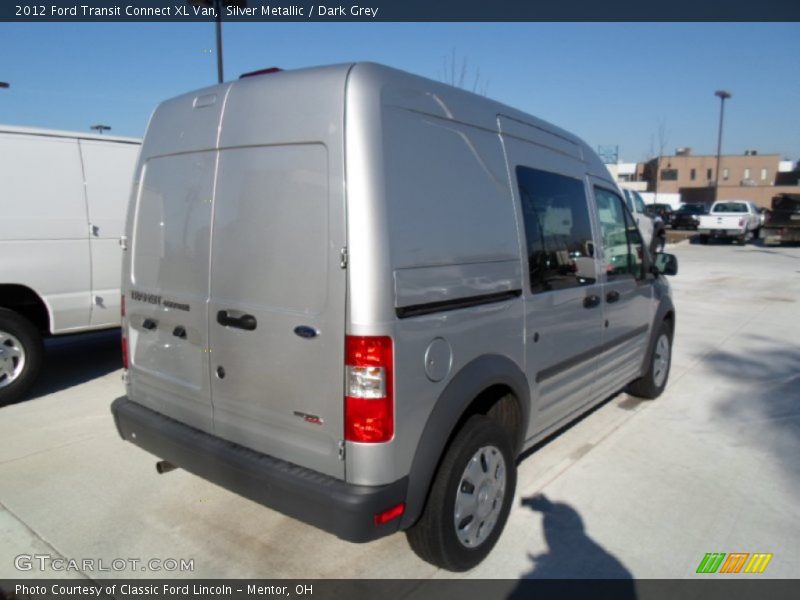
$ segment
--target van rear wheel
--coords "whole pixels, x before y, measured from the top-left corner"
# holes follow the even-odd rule
[[[26,319],[17,313],[7,309],[0,309],[0,406],[10,404],[20,399],[30,388],[36,379],[42,363],[43,351],[42,339],[36,328]]]
[[[513,499],[516,482],[516,467],[507,433],[494,419],[483,416],[472,416],[455,437],[445,454],[431,489],[426,506],[419,521],[405,533],[412,549],[420,558],[438,567],[453,571],[465,571],[479,564],[488,554],[496,543],[505,525]]]

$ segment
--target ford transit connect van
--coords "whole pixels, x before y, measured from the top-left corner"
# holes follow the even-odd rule
[[[162,459],[161,468],[179,466],[242,495],[349,540],[363,542],[405,529],[412,548],[423,558],[446,569],[465,570],[479,563],[499,538],[514,497],[518,454],[591,407],[623,389],[648,399],[660,395],[667,382],[675,314],[664,275],[676,272],[675,257],[649,254],[621,194],[597,155],[578,138],[541,120],[479,96],[383,66],[359,63],[253,76],[180,96],[158,106],[147,129],[129,208],[123,287],[127,394],[112,405],[120,436]]]

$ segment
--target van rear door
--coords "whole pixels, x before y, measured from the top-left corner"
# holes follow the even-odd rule
[[[346,274],[339,261],[345,242],[342,142],[344,71],[308,79],[300,72],[266,76],[234,83],[228,97],[223,120],[213,218],[209,318],[211,387],[216,435],[255,450],[336,477],[344,478],[344,464],[339,455],[339,443],[343,436],[343,371]]]
[[[207,432],[213,432],[210,386],[207,302],[209,290],[210,233],[217,155],[216,146],[226,87],[217,87],[172,99],[161,104],[152,117],[142,149],[127,233],[131,243],[125,257],[123,285],[126,297],[126,332],[129,349],[129,395],[135,401],[165,415]]]

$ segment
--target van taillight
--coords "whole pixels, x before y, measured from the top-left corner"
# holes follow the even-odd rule
[[[128,369],[129,365],[128,356],[128,344],[127,337],[123,334],[121,341],[122,363],[123,369]]]
[[[122,294],[120,308],[121,312],[122,324],[121,350],[122,356],[122,361],[123,369],[128,369],[128,345],[127,338],[125,334],[125,324],[124,320],[126,315],[126,307],[125,296]]]
[[[745,223],[745,219],[743,217],[739,219],[739,227],[744,227]]]
[[[394,433],[393,368],[393,346],[391,336],[346,336],[345,361],[345,400],[344,404],[345,436],[346,441],[372,443],[391,441]]]

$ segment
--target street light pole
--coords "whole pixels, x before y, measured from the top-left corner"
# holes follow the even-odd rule
[[[724,90],[716,90],[715,96],[719,97],[721,102],[720,107],[720,113],[718,133],[718,139],[716,159],[715,181],[713,199],[715,202],[718,198],[718,192],[720,168],[721,148],[723,127],[724,111],[724,106],[725,100],[731,98],[732,94]]]
[[[221,0],[214,0],[214,6],[216,14],[215,19],[216,32],[217,60],[218,83],[222,83],[224,80],[223,70],[222,41],[222,22],[221,20],[222,4]]]

